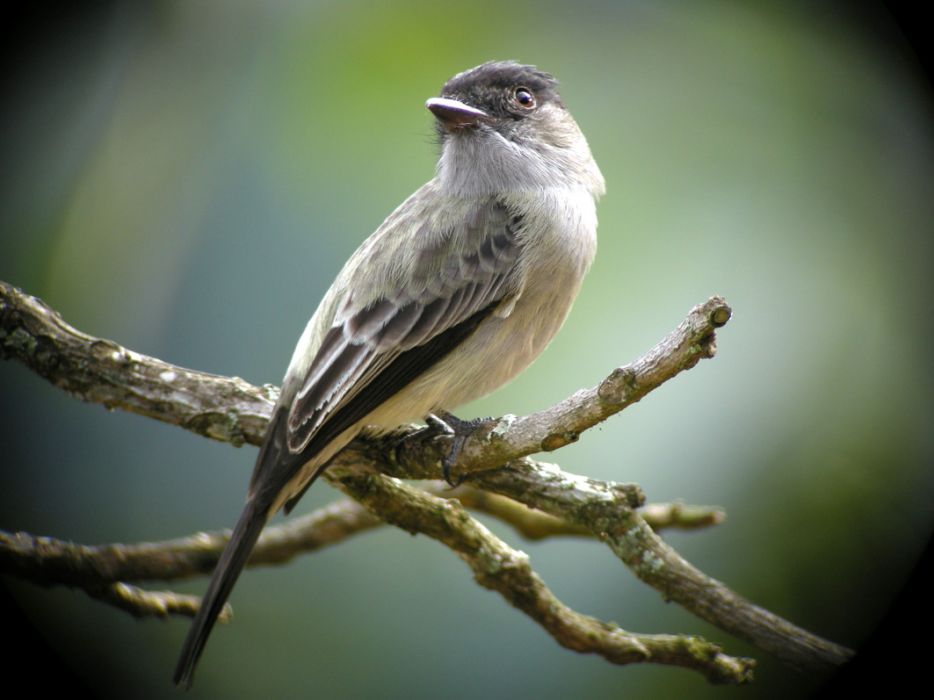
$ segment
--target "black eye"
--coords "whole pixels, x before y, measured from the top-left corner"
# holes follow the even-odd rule
[[[529,89],[524,87],[520,87],[515,89],[513,97],[515,102],[521,107],[525,109],[533,109],[536,105],[535,97]]]

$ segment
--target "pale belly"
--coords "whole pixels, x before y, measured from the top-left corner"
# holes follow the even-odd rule
[[[453,410],[462,405],[490,393],[513,379],[530,365],[549,344],[564,322],[580,286],[583,271],[575,268],[558,277],[543,276],[526,288],[507,317],[489,316],[463,344],[368,417],[365,424],[385,428],[393,428],[406,421],[419,420],[429,413],[439,410]]]

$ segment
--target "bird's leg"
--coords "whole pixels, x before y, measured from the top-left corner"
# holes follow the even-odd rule
[[[457,487],[465,480],[467,475],[463,475],[454,482],[451,477],[451,469],[456,463],[467,437],[481,424],[491,419],[487,418],[479,418],[465,421],[446,411],[440,411],[433,414],[428,414],[425,419],[429,427],[438,433],[453,438],[449,452],[442,460],[442,472],[444,480],[452,487]]]

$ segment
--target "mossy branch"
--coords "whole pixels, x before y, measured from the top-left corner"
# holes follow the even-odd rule
[[[653,531],[652,527],[714,524],[724,517],[718,510],[681,506],[644,506],[644,495],[637,485],[597,481],[565,472],[556,466],[530,459],[531,454],[558,449],[716,351],[715,331],[730,319],[730,307],[717,296],[694,308],[676,329],[637,361],[614,370],[600,383],[530,416],[505,416],[479,425],[463,445],[457,473],[469,478],[469,485],[452,492],[431,484],[422,490],[393,478],[438,479],[447,440],[415,426],[381,438],[358,438],[335,459],[325,476],[357,502],[341,502],[281,526],[266,528],[250,564],[278,563],[385,522],[435,538],[457,553],[471,568],[478,583],[497,592],[536,621],[564,647],[599,654],[616,663],[650,662],[692,667],[713,681],[739,683],[750,680],[753,660],[730,657],[700,638],[675,635],[638,635],[577,613],[559,602],[530,567],[527,557],[496,538],[457,503],[496,515],[531,538],[568,534],[598,537],[644,581],[699,616],[798,667],[829,667],[845,662],[852,653],[755,606],[686,562]],[[44,303],[0,281],[0,357],[15,359],[77,398],[155,418],[234,445],[260,444],[278,389],[181,368],[77,331]],[[73,585],[135,614],[191,614],[195,606],[185,597],[169,593],[147,593],[122,582],[179,578],[211,570],[227,534],[201,534],[164,543],[87,547],[29,535],[0,533],[0,570],[40,583]]]

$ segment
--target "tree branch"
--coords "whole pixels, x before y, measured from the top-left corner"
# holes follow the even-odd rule
[[[230,530],[200,533],[167,541],[132,544],[82,545],[47,537],[39,537],[23,532],[12,534],[0,530],[0,573],[11,574],[41,585],[63,584],[90,590],[97,586],[122,581],[177,580],[208,574],[212,571],[230,535]],[[310,552],[342,541],[349,536],[380,526],[383,522],[357,503],[344,499],[308,514],[265,529],[251,555],[249,566],[286,563],[301,553]]]
[[[581,390],[553,406],[526,416],[507,415],[480,423],[464,442],[458,457],[458,475],[463,475],[494,468],[535,453],[553,451],[576,441],[581,433],[623,410],[684,370],[694,367],[699,360],[716,355],[715,331],[727,323],[732,311],[723,299],[716,296],[693,308],[681,324],[653,348],[634,362],[616,369],[595,387]],[[407,476],[414,478],[437,478],[437,465],[449,450],[450,438],[424,430],[409,433],[397,446],[391,443],[398,438],[383,439],[375,446],[378,452],[391,455],[393,462],[404,466]]]
[[[637,361],[615,370],[597,386],[579,392],[548,409],[522,417],[508,415],[479,425],[464,444],[458,473],[471,476],[471,485],[542,511],[567,526],[586,531],[599,538],[643,580],[699,616],[796,665],[824,667],[843,663],[851,651],[815,636],[754,605],[694,568],[663,542],[635,510],[645,499],[637,485],[600,482],[561,471],[558,467],[529,459],[531,453],[553,450],[576,440],[580,433],[635,402],[667,380],[715,353],[715,330],[727,322],[731,312],[724,300],[714,297],[695,308],[670,335]],[[276,395],[274,386],[254,387],[238,378],[226,378],[179,368],[74,330],[44,303],[0,282],[0,356],[15,358],[78,398],[146,415],[234,445],[260,442]],[[560,643],[575,649],[574,635],[590,638],[594,631],[588,624],[607,626],[561,607],[551,598],[545,608],[566,611],[559,621],[546,616],[538,606],[551,595],[532,572],[492,579],[477,572],[482,563],[465,552],[486,530],[464,513],[441,523],[426,516],[443,503],[430,494],[406,487],[422,499],[412,512],[423,514],[421,521],[399,513],[398,500],[413,500],[400,482],[373,472],[377,469],[401,478],[438,479],[448,440],[424,429],[408,429],[389,436],[357,439],[336,458],[326,476],[382,520],[435,537],[459,553],[473,569],[479,583],[496,590],[543,625]],[[170,548],[163,553],[171,561],[194,556],[199,571],[212,567],[217,553],[194,552],[183,555]],[[501,564],[513,562],[503,571],[519,571],[515,553],[500,542],[484,541],[490,552],[501,552]],[[631,634],[624,649],[612,653],[588,648],[617,662],[638,660]],[[689,643],[686,637],[665,637],[682,647]],[[731,679],[747,678],[751,665],[741,664],[743,672]],[[643,660],[659,661],[665,654],[659,653]],[[629,635],[615,628],[610,636]],[[536,590],[531,600],[522,596]],[[716,653],[705,647],[705,657]]]
[[[815,669],[832,667],[846,662],[853,655],[851,650],[819,637],[744,599],[722,583],[706,575],[688,562],[656,535],[635,509],[641,502],[633,485],[599,482],[561,471],[557,466],[521,458],[508,463],[505,468],[476,475],[471,483],[484,489],[516,500],[570,523],[584,527],[606,544],[640,579],[660,592],[666,600],[675,601],[699,617],[751,643],[796,667]],[[428,467],[418,453],[407,453],[405,476],[420,473]],[[378,463],[372,452],[365,456],[349,450],[338,456],[337,461]]]
[[[640,515],[651,528],[657,532],[663,529],[670,529],[693,530],[720,524],[726,519],[726,513],[718,507],[690,505],[679,502],[674,503],[656,503],[648,504],[640,511]]]
[[[167,541],[132,544],[82,545],[49,537],[38,537],[26,532],[10,533],[0,529],[0,573],[10,574],[40,585],[66,585],[85,589],[103,600],[114,600],[98,593],[99,586],[129,581],[178,580],[208,574],[212,571],[231,534],[228,530],[205,532]],[[251,554],[248,566],[282,565],[300,555],[339,543],[347,538],[387,524],[355,500],[341,500],[280,524],[266,527]],[[441,482],[425,484],[424,491],[440,498],[455,499],[466,507],[492,515],[509,524],[528,540],[564,535],[593,536],[587,528],[529,508],[508,498],[465,486],[451,489]],[[677,504],[655,504],[646,507],[657,527],[698,527],[701,521],[717,521],[716,512],[704,507],[688,507]],[[168,612],[192,616],[196,609],[178,605]]]
[[[90,596],[120,609],[138,618],[149,617],[168,618],[172,614],[192,617],[196,614],[201,599],[197,596],[180,594],[170,591],[148,591],[125,583],[117,582],[101,586],[92,586],[85,589]],[[232,616],[232,608],[227,602],[218,617],[218,621],[224,623],[229,622]]]
[[[426,486],[426,490],[438,496],[457,499],[467,508],[491,515],[508,524],[526,539],[539,540],[556,536],[575,536],[592,537],[593,533],[586,527],[529,507],[510,498],[466,485],[462,485],[454,489],[447,488],[439,483]],[[719,508],[678,503],[657,503],[645,505],[639,512],[653,530],[670,529],[692,530],[719,524],[725,519],[725,513]]]
[[[698,637],[677,635],[650,635],[630,633],[616,626],[573,611],[558,600],[531,568],[527,555],[508,546],[468,514],[456,500],[442,499],[385,475],[339,464],[331,466],[332,478],[340,488],[381,518],[414,534],[421,533],[439,541],[454,551],[471,569],[478,584],[502,594],[507,601],[541,625],[562,646],[583,653],[596,653],[616,664],[647,662],[681,666],[701,672],[710,682],[739,684],[751,680],[755,660],[724,655],[717,646]]]
[[[258,387],[236,377],[225,377],[186,369],[129,350],[112,341],[87,335],[69,325],[44,302],[0,281],[0,358],[18,360],[54,385],[81,400],[131,412],[185,428],[200,435],[240,446],[245,442],[260,444],[279,389],[269,385]]]

